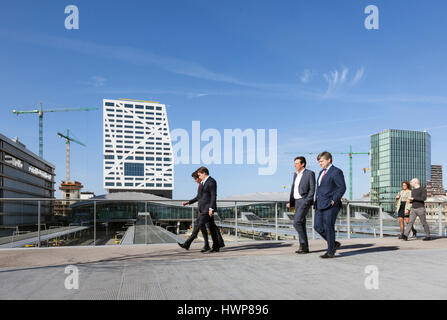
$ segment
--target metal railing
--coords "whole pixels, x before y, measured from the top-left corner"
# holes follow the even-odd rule
[[[119,244],[118,234],[123,234],[131,226],[136,227],[139,214],[146,213],[143,224],[147,226],[149,217],[151,228],[134,228],[134,244],[143,243],[177,242],[180,238],[188,236],[188,230],[194,228],[198,214],[196,206],[182,206],[183,200],[124,200],[100,199],[84,200],[11,198],[0,200],[0,248],[32,246],[51,246],[114,245]],[[224,235],[226,241],[273,240],[288,240],[297,239],[297,233],[293,226],[293,214],[286,209],[286,201],[264,200],[218,200],[216,223]],[[399,225],[394,213],[386,213],[382,207],[395,204],[390,202],[344,201],[336,223],[337,238],[398,236],[400,232]],[[431,234],[438,236],[446,236],[447,202],[429,202],[430,208],[428,218]],[[312,207],[307,214],[307,229],[313,239],[320,239],[314,228],[315,211]],[[415,226],[418,231],[423,231],[418,220]],[[145,239],[142,243],[136,239]],[[143,236],[138,232],[144,232]]]

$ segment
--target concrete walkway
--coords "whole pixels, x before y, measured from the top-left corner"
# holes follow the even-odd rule
[[[251,299],[447,299],[447,239],[438,239],[428,242],[413,240],[406,242],[394,239],[364,239],[342,240],[342,247],[337,253],[337,259],[322,260],[318,257],[325,252],[325,243],[321,241],[311,241],[311,255],[295,255],[296,242],[250,242],[228,243],[221,253],[213,254],[203,254],[199,252],[201,244],[192,245],[190,252],[180,248],[176,244],[144,245],[101,247],[48,248],[39,249],[10,249],[0,250],[0,299],[207,299],[222,299],[226,300]],[[64,273],[67,264],[76,266],[79,272],[79,289],[66,290],[64,283],[69,274]],[[369,275],[368,266],[378,271],[378,289],[366,289],[365,281]]]

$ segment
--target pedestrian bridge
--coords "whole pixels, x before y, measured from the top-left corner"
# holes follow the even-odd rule
[[[310,254],[300,255],[294,253],[297,248],[297,241],[263,241],[227,242],[222,252],[211,254],[201,254],[202,243],[194,243],[188,252],[173,243],[145,245],[14,249],[0,249],[0,298],[5,299],[184,299],[217,299],[224,300],[247,299],[390,299],[396,300],[419,299],[447,299],[447,284],[444,280],[447,267],[447,238],[440,238],[426,242],[416,238],[406,242],[393,238],[340,239],[342,246],[337,252],[335,259],[322,259],[318,257],[325,252],[326,244],[321,240],[310,240]],[[78,268],[79,290],[66,290],[63,284],[67,276],[65,271],[68,264]],[[378,289],[372,289],[364,285],[372,266],[377,271]]]

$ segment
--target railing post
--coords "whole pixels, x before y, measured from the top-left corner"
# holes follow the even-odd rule
[[[379,226],[380,234],[380,238],[383,238],[383,223],[382,210],[382,206],[379,202]]]
[[[238,242],[238,223],[237,218],[238,214],[237,207],[237,202],[235,202],[235,208],[234,206],[235,212],[235,234],[236,242]]]
[[[439,203],[438,219],[439,223],[439,230],[438,234],[441,238],[443,234],[442,229],[442,217],[443,219],[442,203]]]
[[[350,204],[348,201],[347,206],[347,238],[350,239],[351,239],[351,234],[350,217]]]
[[[97,245],[96,244],[96,201],[94,201],[94,218],[93,216],[94,220],[93,218],[94,222],[94,239],[93,246]]]
[[[194,226],[195,228],[194,223],[194,207],[191,208],[191,212],[192,226],[193,231],[194,230]]]
[[[41,204],[39,199],[38,204],[38,246],[40,249],[40,245],[41,229]]]
[[[148,224],[147,220],[148,216],[147,206],[147,202],[145,202],[145,245],[147,245],[147,241],[148,231]]]
[[[313,205],[311,209],[312,217],[311,225],[312,227],[312,239],[314,240],[316,239],[315,228],[314,229],[315,225],[315,209]]]
[[[145,218],[145,245],[147,245],[147,235],[148,237],[147,231],[148,233],[147,226],[148,228],[147,223],[147,213],[146,211]]]
[[[275,239],[277,242],[278,238],[278,204],[279,203],[275,202]]]

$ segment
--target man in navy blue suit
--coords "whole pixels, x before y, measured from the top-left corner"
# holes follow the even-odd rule
[[[314,206],[316,211],[315,216],[314,229],[327,241],[328,247],[327,252],[320,258],[334,258],[336,250],[342,245],[339,242],[335,241],[335,223],[339,212],[342,206],[341,200],[346,190],[346,186],[343,171],[332,165],[332,155],[326,151],[319,154],[318,161],[323,170],[321,171],[317,180],[317,186],[315,202]]]

